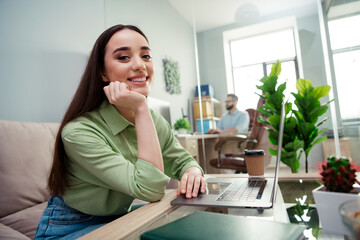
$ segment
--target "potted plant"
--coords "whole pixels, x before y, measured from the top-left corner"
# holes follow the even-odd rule
[[[320,99],[328,95],[331,87],[328,85],[313,87],[311,81],[307,79],[298,79],[296,85],[298,93],[291,93],[295,98],[294,104],[297,108],[296,110],[291,102],[285,102],[285,115],[283,141],[281,160],[284,164],[290,167],[292,173],[297,173],[300,166],[300,158],[303,152],[305,152],[305,172],[308,173],[308,157],[313,146],[325,140],[327,136],[320,136],[326,130],[318,128],[328,119],[318,120],[328,109],[329,102],[322,105]],[[281,106],[282,102],[285,97],[283,93],[286,88],[286,82],[278,86],[277,81],[281,71],[281,64],[278,60],[272,67],[270,75],[263,77],[260,81],[264,84],[256,87],[262,91],[260,97],[265,99],[265,105],[257,110],[266,117],[259,117],[258,121],[267,125],[267,129],[269,132],[269,140],[273,145],[277,145],[278,133],[280,120]],[[269,149],[269,153],[273,155],[277,154],[276,149]]]
[[[285,97],[283,93],[286,88],[286,82],[277,86],[277,81],[281,71],[281,64],[278,60],[273,66],[269,76],[265,76],[261,79],[262,85],[256,87],[262,91],[261,98],[265,98],[265,102],[264,106],[257,109],[264,117],[259,116],[258,121],[267,125],[266,129],[269,131],[269,141],[274,145],[278,145],[278,138],[280,119],[281,107],[284,96]],[[297,173],[300,166],[299,160],[302,152],[300,150],[303,146],[303,142],[297,138],[297,124],[296,120],[292,115],[292,103],[286,101],[285,106],[285,114],[284,129],[281,160],[284,164],[290,167],[292,173]],[[269,149],[269,153],[275,156],[277,153],[277,149]]]
[[[319,126],[323,124],[327,119],[327,117],[320,121],[318,121],[321,116],[327,112],[328,108],[328,104],[332,101],[326,102],[328,103],[322,105],[320,101],[321,97],[327,97],[330,91],[331,87],[328,85],[313,87],[311,81],[307,79],[298,79],[296,86],[298,93],[291,93],[295,98],[294,104],[296,105],[298,110],[291,110],[294,114],[297,121],[297,138],[303,142],[303,148],[305,155],[305,172],[308,173],[308,157],[311,150],[313,146],[327,139],[326,135],[325,137],[320,135],[325,132],[326,129],[320,129]]]
[[[186,134],[188,129],[189,131],[190,129],[190,125],[189,121],[185,118],[181,118],[177,120],[174,125],[174,129],[180,134]]]
[[[320,220],[323,230],[330,233],[343,234],[349,235],[348,230],[343,226],[340,214],[339,213],[339,206],[344,202],[360,197],[360,188],[354,188],[354,184],[359,182],[356,178],[355,172],[359,170],[359,166],[352,162],[350,162],[348,158],[342,157],[336,158],[338,157],[331,156],[322,164],[321,179],[322,185],[312,191]]]

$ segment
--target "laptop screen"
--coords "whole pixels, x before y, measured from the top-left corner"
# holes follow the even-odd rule
[[[284,102],[282,102],[279,128],[278,140],[277,153],[277,158],[275,170],[275,181],[273,182],[277,183],[273,185],[273,189],[271,199],[272,204],[274,204],[276,196],[277,191],[277,187],[279,171],[279,163],[280,165],[282,146],[283,136],[285,117],[285,111]]]

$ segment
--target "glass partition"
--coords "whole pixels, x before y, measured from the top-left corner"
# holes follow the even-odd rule
[[[322,6],[324,23],[324,37],[327,41],[327,48],[324,52],[324,56],[329,58],[328,64],[326,65],[329,77],[333,86],[334,106],[331,110],[335,113],[337,122],[336,127],[334,123],[333,133],[327,139],[327,145],[325,149],[327,156],[331,155],[344,156],[349,158],[356,163],[360,163],[360,108],[355,98],[358,93],[354,90],[360,88],[359,81],[354,77],[359,75],[360,63],[360,33],[355,30],[355,26],[360,23],[360,0],[350,1],[341,1],[335,0],[333,1],[324,1]]]
[[[322,125],[320,129],[327,129],[324,134],[328,139],[316,145],[311,149],[308,160],[309,164],[309,173],[315,173],[319,172],[320,163],[332,154],[336,154],[336,148],[341,149],[341,155],[351,158],[359,163],[359,108],[353,100],[358,82],[354,76],[358,76],[359,66],[359,32],[348,27],[350,20],[354,28],[359,20],[359,1],[292,1],[291,4],[281,0],[271,1],[271,6],[264,2],[254,1],[250,4],[243,1],[234,1],[226,0],[221,2],[211,1],[193,3],[194,25],[196,32],[199,67],[200,84],[212,86],[215,90],[213,97],[221,104],[222,114],[226,113],[225,104],[226,95],[233,92],[239,96],[238,110],[243,111],[249,108],[256,109],[258,99],[256,85],[261,85],[260,79],[265,75],[269,74],[272,65],[276,60],[280,59],[283,69],[279,77],[279,82],[287,82],[287,88],[285,92],[285,98],[292,101],[290,92],[296,92],[296,79],[301,78],[310,79],[314,87],[329,84],[332,88],[330,95],[321,100],[322,104],[334,99],[328,110],[319,121],[328,118]],[[284,33],[293,30],[293,39],[291,43],[293,47],[292,56],[278,57],[281,52],[271,53],[275,44],[286,38],[271,40],[271,35],[277,32]],[[217,157],[218,153],[214,149],[215,142],[203,131],[205,141],[204,146],[205,163]],[[245,47],[246,41],[253,43],[262,37],[266,38],[253,51],[251,46]],[[333,41],[330,55],[323,51],[324,44],[323,37],[329,42]],[[305,173],[305,158],[304,153],[300,159],[299,173]],[[274,167],[274,156],[267,163],[266,171],[271,172]],[[288,166],[281,164],[281,173],[286,174],[292,172]],[[211,110],[203,108],[204,123],[207,116],[211,115]],[[339,142],[334,141],[334,128],[339,130]],[[207,164],[208,172],[220,172]],[[321,35],[321,28],[326,28],[326,36]],[[257,59],[262,55],[266,56],[261,60]],[[289,28],[291,20],[294,24]],[[325,22],[321,20],[324,15]],[[341,36],[343,42],[339,43]],[[329,76],[328,72],[334,74]]]
[[[172,127],[177,119],[185,117],[190,121],[191,129],[186,134],[178,135],[179,140],[199,161],[209,174],[221,172],[207,163],[219,155],[214,146],[220,137],[215,134],[206,134],[208,129],[217,127],[221,116],[227,112],[225,102],[228,93],[235,93],[240,98],[237,107],[240,111],[257,108],[259,97],[255,93],[262,77],[269,74],[272,64],[280,59],[283,69],[279,77],[279,82],[287,82],[286,99],[290,99],[296,87],[294,82],[299,78],[311,79],[313,86],[328,84],[328,72],[332,73],[331,84],[334,93],[322,102],[335,98],[333,113],[329,109],[323,117],[329,118],[322,126],[327,129],[328,140],[314,146],[309,155],[309,173],[318,172],[319,163],[335,151],[333,117],[337,120],[340,148],[345,150],[340,154],[351,156],[353,160],[359,161],[359,109],[352,102],[353,91],[356,91],[358,82],[354,76],[358,76],[360,47],[357,41],[358,35],[351,36],[352,42],[334,43],[329,54],[323,51],[323,37],[320,30],[325,27],[327,40],[336,41],[347,32],[339,34],[337,29],[347,29],[340,26],[348,25],[347,21],[358,21],[359,12],[350,11],[358,8],[359,1],[323,1],[313,0],[292,1],[276,0],[270,2],[258,1],[247,2],[240,0],[199,0],[195,1],[187,0],[105,0],[105,27],[120,23],[139,25],[148,36],[153,53],[153,58],[156,68],[155,79],[150,96],[169,103]],[[181,92],[177,94],[168,93],[164,75],[163,60],[172,60],[177,63],[180,76]],[[271,54],[272,46],[292,36],[290,50],[291,54],[283,55],[280,50]],[[266,171],[272,171],[274,167],[274,156],[267,156]],[[272,33],[290,33],[279,40],[271,40]],[[299,173],[305,173],[305,156],[300,159]],[[290,168],[282,164],[281,173],[291,173]],[[246,146],[242,146],[229,149],[241,153]],[[242,43],[247,41],[253,44],[245,49]],[[261,39],[260,43],[255,44],[255,39]],[[251,130],[245,133],[250,138]],[[359,34],[354,30],[349,33]],[[343,18],[349,15],[353,18]],[[199,100],[198,95],[204,95]],[[323,19],[319,14],[324,13]]]

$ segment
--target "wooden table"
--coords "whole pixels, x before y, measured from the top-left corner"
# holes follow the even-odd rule
[[[121,239],[139,239],[141,234],[144,232],[190,214],[197,211],[211,211],[215,212],[222,211],[228,214],[255,217],[281,222],[289,222],[284,202],[280,191],[278,190],[275,204],[273,208],[265,210],[261,214],[255,209],[218,209],[202,207],[178,206],[173,206],[169,203],[176,197],[176,189],[167,192],[162,200],[158,202],[148,204],[116,220],[80,238],[81,240],[98,239],[106,240]],[[233,174],[229,174],[225,175],[208,175],[205,177],[248,177],[245,175]]]
[[[150,203],[116,220],[80,238],[80,239],[85,240],[101,239],[108,240],[119,239],[134,240],[138,240],[143,232],[153,229],[162,225],[198,211],[226,211],[223,209],[211,209],[203,207],[175,206],[170,205],[171,200],[176,197],[176,189],[167,191],[164,197],[160,202]],[[238,209],[234,208],[226,210],[227,214],[238,215],[254,218],[266,219],[271,221],[284,222],[290,222],[285,208],[294,205],[284,203],[281,191],[277,190],[277,194],[276,201],[273,208],[265,210],[262,214],[253,209]],[[279,181],[286,180],[297,180],[301,179],[306,180],[311,180],[318,179],[319,174],[285,174],[279,177]],[[345,240],[344,236],[339,235],[321,234],[317,240]],[[212,174],[205,177],[249,177],[245,174]],[[265,173],[265,177],[271,177],[274,175]]]

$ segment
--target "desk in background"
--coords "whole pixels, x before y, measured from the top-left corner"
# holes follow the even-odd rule
[[[180,135],[176,136],[180,143],[198,162],[207,174],[214,174],[221,173],[221,170],[213,167],[209,164],[209,161],[214,158],[217,158],[218,154],[214,148],[216,143],[220,138],[230,136],[238,135],[242,135],[249,136],[249,132],[244,133],[234,134],[204,134],[184,135]]]
[[[327,157],[334,155],[336,155],[335,146],[335,142],[333,138],[329,138],[322,142],[322,146],[324,159],[325,161]],[[340,150],[342,156],[345,156],[351,159],[352,158],[350,146],[350,139],[348,138],[339,138],[339,142]]]

